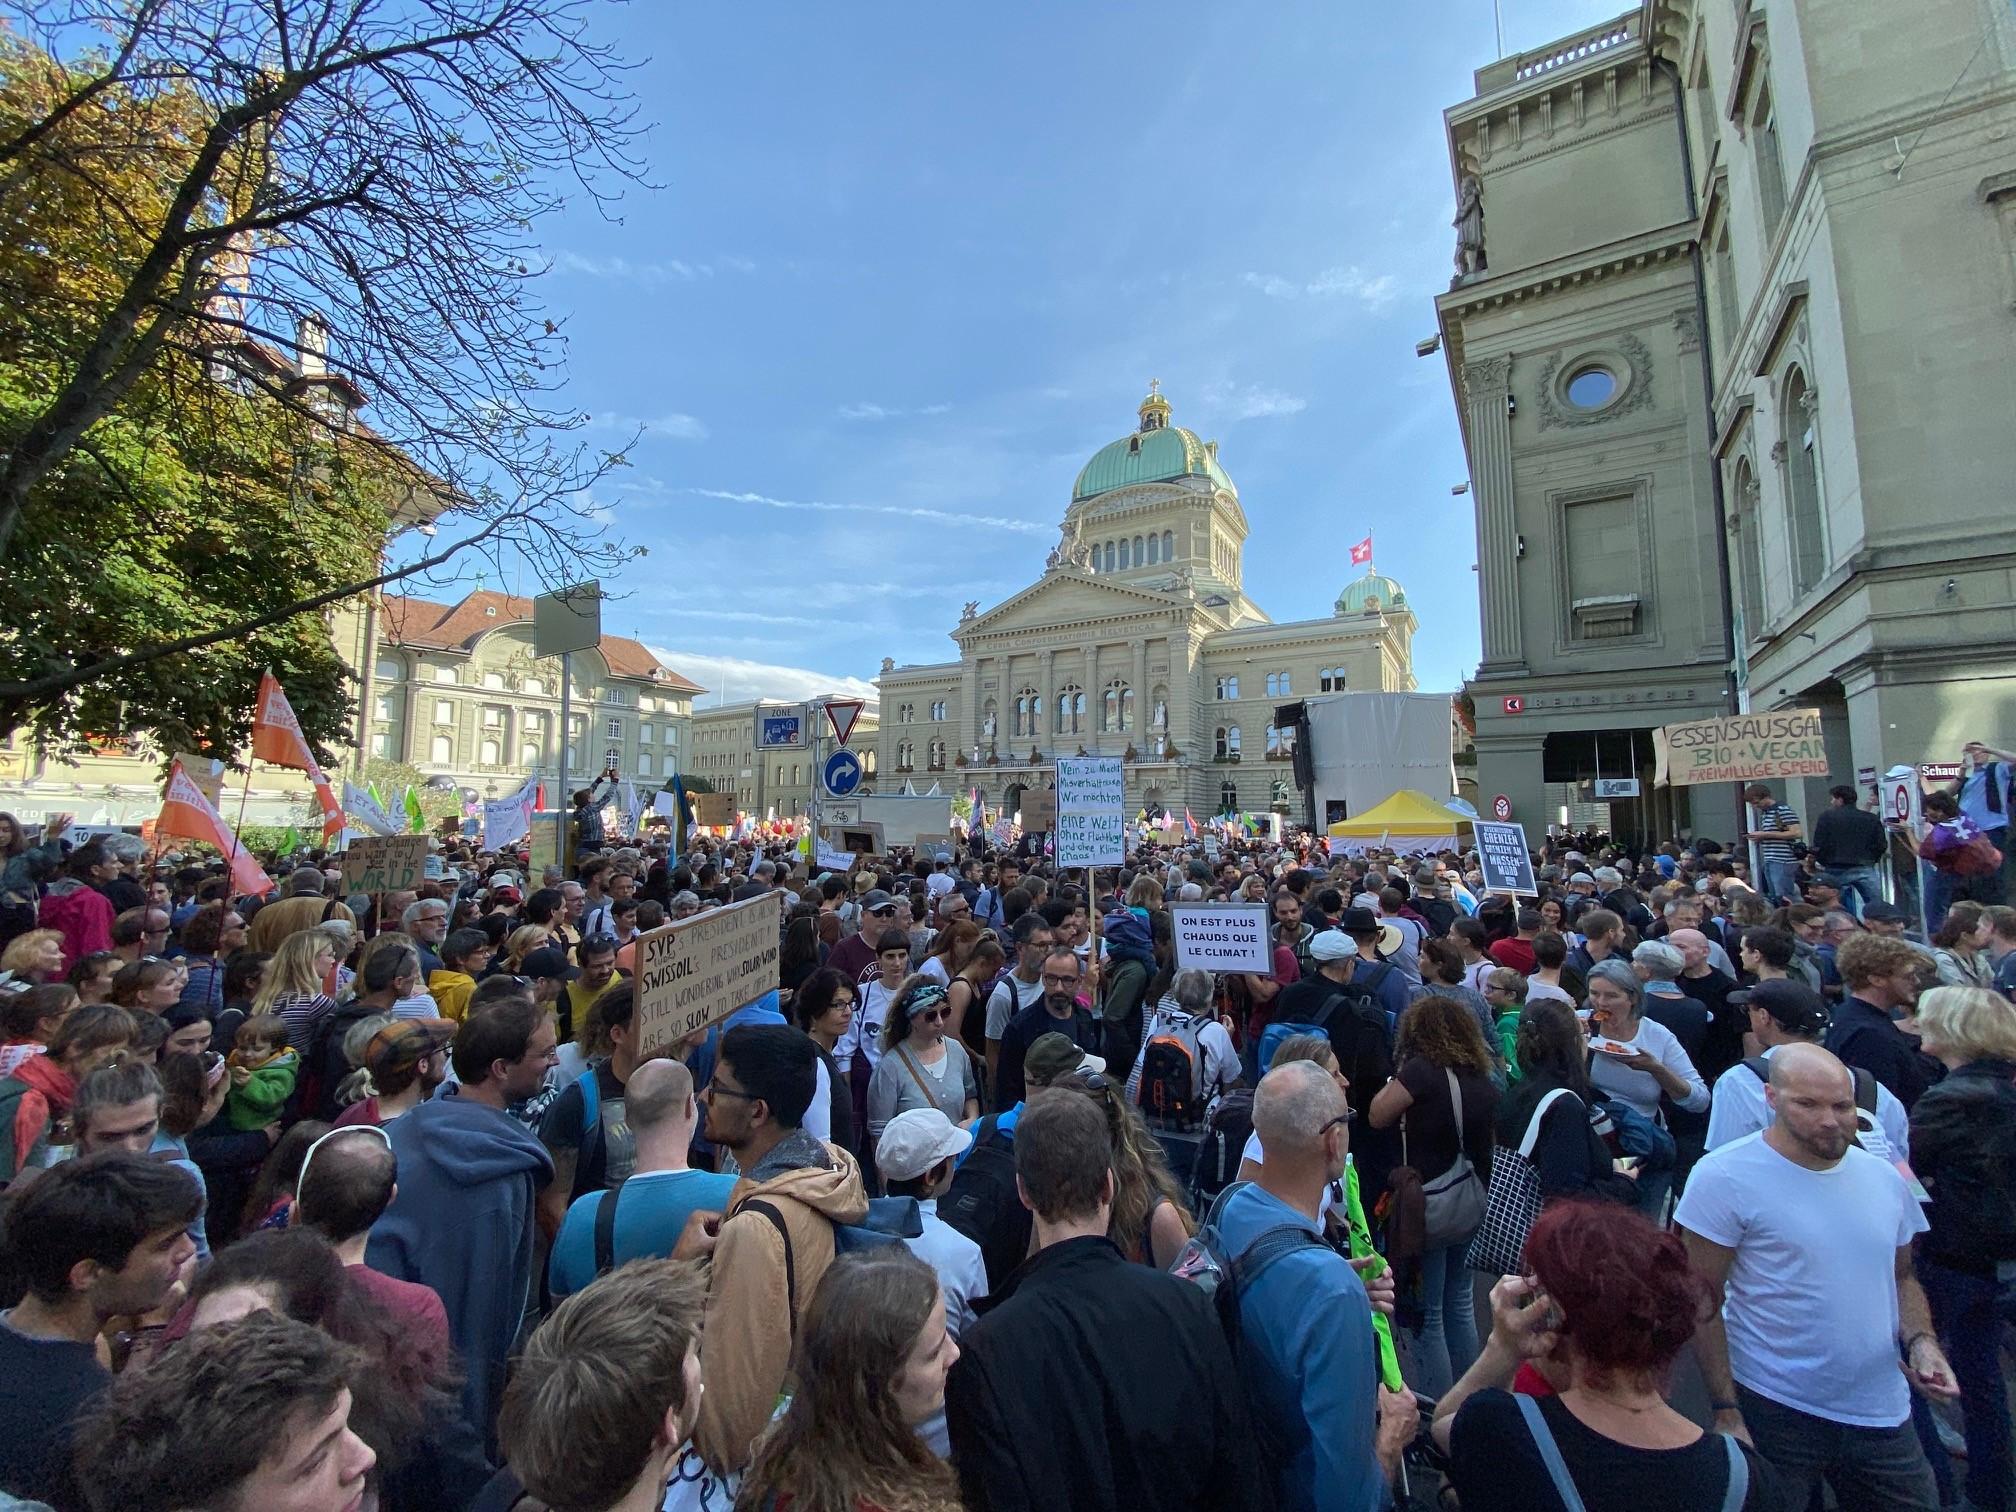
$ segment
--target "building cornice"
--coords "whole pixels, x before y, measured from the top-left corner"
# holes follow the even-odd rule
[[[1685,258],[1697,242],[1694,222],[1677,223],[1590,251],[1464,285],[1436,297],[1436,306],[1443,319],[1456,319],[1585,286]]]

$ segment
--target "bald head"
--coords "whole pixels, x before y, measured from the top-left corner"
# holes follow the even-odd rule
[[[633,1131],[640,1135],[655,1131],[669,1124],[690,1120],[694,1112],[694,1085],[691,1071],[681,1061],[660,1058],[646,1061],[632,1072],[624,1087],[626,1118]]]
[[[1852,1073],[1838,1058],[1815,1043],[1793,1042],[1770,1052],[1767,1102],[1774,1120],[1763,1136],[1773,1149],[1810,1169],[1827,1170],[1843,1159],[1856,1136],[1858,1122]]]
[[[1704,931],[1693,928],[1678,928],[1670,931],[1667,938],[1671,945],[1679,951],[1685,962],[1685,969],[1691,971],[1706,963],[1710,956],[1710,943]]]
[[[1852,1098],[1853,1078],[1846,1065],[1836,1056],[1819,1045],[1804,1042],[1782,1046],[1772,1054],[1768,1063],[1770,1085],[1784,1093],[1796,1088],[1821,1093],[1844,1091]]]
[[[1329,1071],[1312,1061],[1295,1061],[1276,1066],[1263,1077],[1255,1095],[1252,1124],[1267,1151],[1270,1166],[1278,1155],[1293,1160],[1322,1159],[1325,1128],[1347,1113],[1346,1098]]]

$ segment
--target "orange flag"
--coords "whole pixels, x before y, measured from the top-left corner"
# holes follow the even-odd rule
[[[156,839],[175,836],[203,841],[216,847],[229,861],[233,883],[242,894],[261,895],[271,890],[274,883],[226,825],[216,810],[177,760],[172,764],[159,817],[153,822]]]
[[[344,811],[310,750],[286,695],[270,670],[262,675],[253,727],[253,756],[270,764],[302,770],[310,776],[321,807],[325,842],[341,832],[345,823]]]

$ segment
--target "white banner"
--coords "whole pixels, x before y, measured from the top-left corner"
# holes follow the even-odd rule
[[[536,787],[534,780],[529,776],[515,793],[503,799],[487,800],[483,803],[483,843],[485,848],[493,851],[529,837]]]
[[[1055,763],[1057,812],[1055,831],[1055,862],[1060,867],[1118,866],[1125,863],[1127,822],[1124,810],[1124,766],[1122,757],[1061,758]]]
[[[360,828],[376,836],[387,837],[402,833],[402,827],[395,824],[368,792],[346,779],[344,785],[343,805],[346,815]]]

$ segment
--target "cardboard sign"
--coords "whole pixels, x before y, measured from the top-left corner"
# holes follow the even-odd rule
[[[1538,896],[1538,888],[1522,824],[1475,820],[1472,826],[1479,854],[1484,890],[1488,893]]]
[[[1792,709],[1725,717],[1660,727],[1654,732],[1657,763],[1655,782],[1671,786],[1829,775],[1829,767],[1818,709]]]
[[[1050,830],[1055,827],[1057,815],[1057,795],[1054,790],[1030,788],[1024,791],[1020,801],[1020,827],[1025,833]]]
[[[875,856],[882,852],[884,845],[884,828],[880,822],[867,822],[835,827],[842,851],[861,856]]]
[[[735,820],[734,795],[723,793],[701,793],[689,795],[689,800],[693,807],[694,822],[704,827],[729,827]]]
[[[913,853],[916,858],[951,861],[953,854],[950,835],[918,833],[913,841]]]
[[[634,1029],[643,1059],[672,1054],[682,1041],[779,988],[780,928],[784,894],[772,892],[663,926],[638,938]]]
[[[1248,972],[1270,976],[1273,970],[1272,951],[1268,936],[1268,909],[1266,904],[1179,904],[1170,906],[1177,968],[1195,968],[1219,972]]]
[[[1124,810],[1124,763],[1121,757],[1060,758],[1055,764],[1056,786],[1055,862],[1061,867],[1117,866],[1125,864],[1127,819]]]
[[[342,883],[346,891],[372,894],[416,888],[424,875],[429,840],[423,835],[396,835],[387,837],[365,837],[353,842],[342,856]]]

